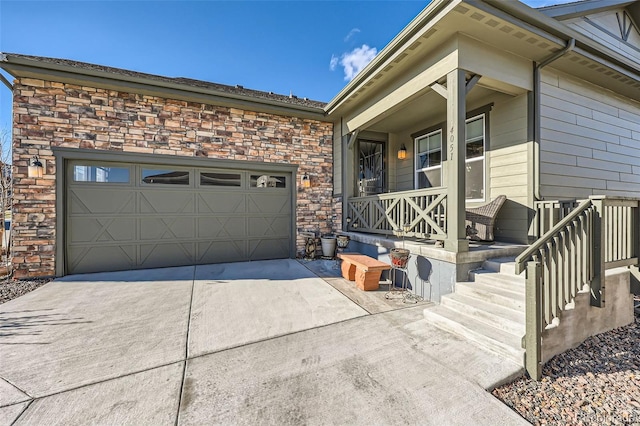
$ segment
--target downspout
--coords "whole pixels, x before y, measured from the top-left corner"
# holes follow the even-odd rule
[[[343,117],[341,117],[340,122],[340,133],[341,155],[341,172],[342,206],[342,231],[348,231],[347,226],[347,222],[346,220],[348,207],[347,182],[347,172],[346,168],[348,152],[347,141],[345,141],[343,123]]]
[[[542,199],[540,192],[540,145],[541,123],[541,103],[540,99],[541,81],[541,70],[545,67],[573,50],[575,46],[575,39],[571,38],[563,49],[555,53],[540,63],[534,64],[534,89],[533,93],[534,99],[533,135],[534,147],[534,198],[537,202]]]

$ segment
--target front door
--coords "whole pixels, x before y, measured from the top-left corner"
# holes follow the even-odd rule
[[[364,196],[384,193],[386,190],[386,172],[385,143],[380,141],[358,140],[358,196]]]

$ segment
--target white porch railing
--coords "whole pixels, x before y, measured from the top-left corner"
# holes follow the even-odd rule
[[[637,265],[640,252],[640,199],[619,197],[592,196],[567,213],[556,223],[516,259],[516,274],[526,269],[526,304],[525,367],[532,378],[540,380],[542,365],[542,332],[558,318],[567,305],[572,302],[579,291],[589,288],[591,293],[591,305],[596,306],[605,306],[605,270],[617,267]]]
[[[443,187],[389,193],[348,199],[347,216],[351,218],[349,225],[350,229],[364,232],[391,235],[396,235],[403,230],[409,235],[420,238],[440,240],[447,239],[447,189]]]

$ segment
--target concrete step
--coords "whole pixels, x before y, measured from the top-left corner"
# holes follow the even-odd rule
[[[524,351],[521,347],[521,335],[512,334],[486,324],[478,319],[461,313],[446,306],[439,305],[424,309],[424,316],[431,324],[471,341],[499,355],[513,360],[523,366]]]
[[[515,257],[507,257],[505,258],[496,258],[485,260],[483,264],[483,269],[494,272],[499,272],[505,274],[515,275]],[[525,276],[522,273],[521,276]]]
[[[525,295],[523,292],[507,290],[479,282],[457,282],[455,292],[459,294],[509,308],[518,311],[524,312],[525,306]]]
[[[486,324],[516,335],[524,335],[525,331],[525,316],[524,312],[514,310],[509,308],[472,297],[466,296],[456,293],[443,296],[441,300],[441,305],[465,315],[470,316]]]
[[[496,288],[517,292],[524,294],[526,290],[526,281],[523,277],[501,273],[492,272],[484,270],[477,270],[475,271],[471,271],[469,275],[471,281],[478,283],[483,283]]]

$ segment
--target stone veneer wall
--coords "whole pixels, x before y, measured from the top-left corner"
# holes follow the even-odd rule
[[[332,123],[238,109],[83,86],[24,78],[14,81],[13,170],[14,174],[12,242],[14,277],[55,275],[56,203],[55,185],[56,165],[52,147],[78,148],[191,157],[200,156],[219,159],[242,160],[276,163],[298,164],[297,188],[297,231],[317,230],[328,232],[328,219],[341,212],[333,207],[332,160]],[[45,173],[42,179],[30,179],[27,175],[28,160],[35,154],[45,161]],[[300,177],[306,172],[312,178],[312,188],[300,189]],[[304,250],[304,240],[298,235],[297,252]]]

